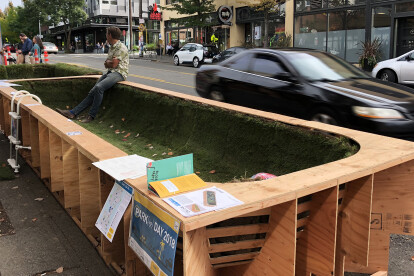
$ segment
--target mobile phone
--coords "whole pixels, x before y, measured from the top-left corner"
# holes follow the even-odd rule
[[[216,206],[216,196],[214,191],[205,191],[203,192],[204,198],[204,205],[207,206]]]

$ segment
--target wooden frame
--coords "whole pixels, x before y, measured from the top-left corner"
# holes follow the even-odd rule
[[[351,157],[271,179],[254,183],[254,191],[249,183],[208,183],[208,187],[217,185],[245,203],[240,206],[188,218],[183,217],[159,198],[148,192],[145,177],[126,181],[138,192],[181,221],[182,242],[178,246],[175,270],[176,275],[309,275],[343,275],[344,271],[371,273],[387,270],[389,233],[411,233],[411,219],[414,215],[412,199],[414,195],[414,143],[302,120],[217,102],[128,82],[122,84],[195,102],[278,121],[304,128],[314,129],[351,138],[360,145],[360,151]],[[129,229],[130,210],[126,212],[112,244],[106,241],[95,228],[94,224],[113,184],[113,179],[93,166],[92,162],[127,155],[81,127],[60,116],[54,111],[42,105],[24,106],[34,100],[23,100],[22,132],[24,143],[32,148],[31,153],[25,157],[34,170],[39,172],[41,177],[55,195],[61,198],[63,205],[100,252],[106,262],[127,275],[151,275],[127,245]],[[267,223],[217,228],[209,226],[233,218],[259,215],[269,216]],[[0,88],[0,125],[7,135],[8,117],[12,88]],[[266,234],[262,238],[238,241],[232,244],[213,244],[209,241],[214,238],[254,234]],[[211,258],[211,253],[235,251],[244,249],[251,251]],[[81,131],[83,135],[67,136],[68,131]],[[251,250],[259,247],[259,251]]]

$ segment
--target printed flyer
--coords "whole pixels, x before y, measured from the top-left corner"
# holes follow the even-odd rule
[[[129,185],[122,181],[116,181],[109,195],[99,216],[97,220],[95,225],[105,236],[111,243],[115,234],[115,233],[120,221],[124,214],[126,209],[131,201],[133,190]]]
[[[129,238],[129,245],[141,260],[150,270],[155,276],[172,276],[174,271],[174,262],[177,242],[180,225],[180,221],[158,207],[145,197],[135,191],[131,219]]]

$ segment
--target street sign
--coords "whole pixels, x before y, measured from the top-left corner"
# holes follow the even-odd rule
[[[140,31],[145,31],[146,29],[145,25],[144,24],[140,24],[138,28]]]
[[[144,24],[145,23],[145,19],[141,18],[139,20],[139,24]]]

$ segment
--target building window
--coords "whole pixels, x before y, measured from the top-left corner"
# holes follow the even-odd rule
[[[317,49],[325,51],[326,47],[326,41],[327,13],[319,13],[319,14],[299,16],[295,17],[295,32],[294,47],[301,47]]]
[[[395,4],[396,13],[397,12],[405,12],[414,11],[414,2],[412,1],[404,3],[399,3]]]
[[[371,28],[372,32],[371,36],[372,40],[379,38],[381,42],[381,60],[390,59],[390,50],[391,28],[391,6],[383,6],[381,7],[376,7],[372,9],[372,24]]]
[[[346,32],[346,21],[347,13],[346,9],[341,11],[329,13],[329,27],[327,47],[327,51],[330,53],[345,59]]]
[[[360,9],[356,10],[347,10],[347,27],[346,50],[346,60],[350,62],[357,62],[359,58],[359,54],[362,49],[361,41],[365,41],[365,9]]]

